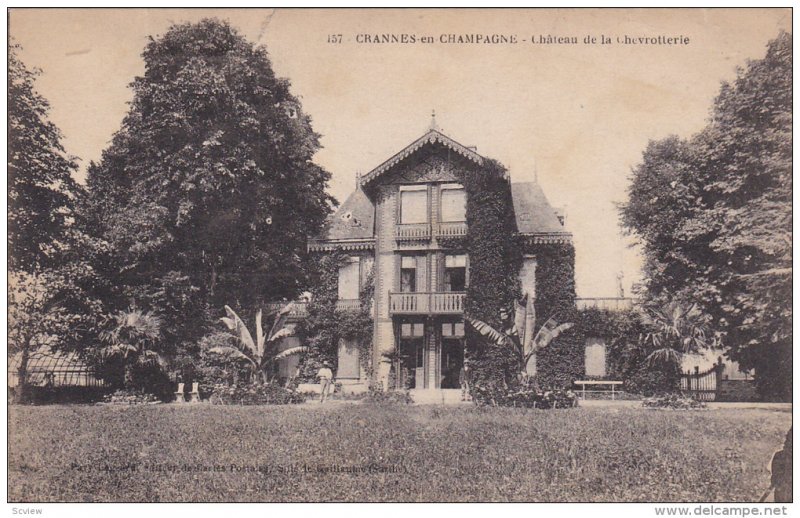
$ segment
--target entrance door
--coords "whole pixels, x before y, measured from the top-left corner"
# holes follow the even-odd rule
[[[425,326],[423,322],[401,322],[395,325],[398,332],[398,342],[397,355],[393,365],[395,380],[393,385],[395,389],[407,389],[422,388],[424,372],[424,332]]]
[[[442,338],[442,345],[441,368],[441,388],[446,389],[451,389],[460,388],[459,381],[459,376],[464,360],[464,344],[462,339],[458,338]]]
[[[423,363],[424,343],[422,338],[403,338],[400,342],[399,352],[397,364],[395,371],[397,373],[396,382],[396,389],[409,389],[422,388],[422,383],[418,383],[421,375],[423,374]]]
[[[439,387],[445,389],[460,388],[459,383],[459,375],[464,362],[464,350],[465,346],[464,337],[464,323],[457,321],[446,321],[440,323],[440,338],[441,350],[439,358],[439,378],[440,382]]]

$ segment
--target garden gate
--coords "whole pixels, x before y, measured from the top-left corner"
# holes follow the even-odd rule
[[[699,401],[713,401],[716,399],[718,383],[722,378],[722,373],[724,366],[721,358],[706,371],[700,372],[699,367],[695,365],[694,372],[690,370],[681,375],[680,385],[681,391],[688,393],[695,399]]]

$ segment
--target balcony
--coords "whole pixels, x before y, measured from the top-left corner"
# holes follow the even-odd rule
[[[308,313],[307,308],[307,302],[296,301],[291,303],[291,307],[287,315],[286,315],[288,319],[293,320],[301,319],[307,316]],[[280,303],[269,303],[265,305],[265,312],[272,318],[274,318],[274,314],[281,310],[289,304],[288,302],[284,302]]]
[[[465,222],[447,222],[438,224],[437,239],[455,239],[465,237],[467,233],[467,226]]]
[[[357,310],[361,308],[361,303],[359,299],[339,299],[336,303],[336,310]]]
[[[418,224],[400,224],[396,225],[395,237],[397,241],[404,242],[425,241],[429,241],[431,237],[431,225],[428,223],[420,223]]]
[[[304,301],[294,301],[287,316],[290,321],[304,319],[308,314],[308,303]],[[336,310],[356,310],[360,308],[361,304],[359,299],[341,299],[336,302]],[[273,315],[285,307],[289,303],[269,303],[265,305],[265,313]]]
[[[463,315],[465,294],[464,292],[437,292],[395,293],[389,292],[389,311],[390,315],[429,315],[433,314],[446,315]]]

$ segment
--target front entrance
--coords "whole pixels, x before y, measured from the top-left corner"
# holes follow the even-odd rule
[[[390,386],[394,389],[460,389],[459,378],[464,361],[464,323],[458,321],[442,319],[413,320],[409,319],[395,320],[396,353],[392,361]]]
[[[411,389],[422,388],[424,384],[424,342],[422,338],[403,338],[400,342],[395,370],[396,376],[395,389]]]
[[[459,377],[464,359],[464,345],[462,339],[454,338],[442,338],[442,345],[441,368],[441,388],[446,389],[453,389],[460,388]]]
[[[390,386],[397,390],[423,388],[424,384],[425,349],[425,323],[409,321],[397,323],[396,328],[397,348],[395,357],[392,363],[393,381]]]

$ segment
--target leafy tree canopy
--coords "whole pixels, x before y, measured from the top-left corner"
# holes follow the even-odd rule
[[[687,140],[671,137],[649,144],[639,165],[634,169],[626,203],[621,206],[622,224],[639,238],[645,254],[646,291],[649,298],[676,298],[696,304],[712,317],[713,328],[723,335],[733,357],[749,368],[754,366],[762,393],[781,398],[791,394],[791,310],[792,80],[791,34],[783,33],[769,43],[765,59],[750,61],[731,84],[724,83],[714,104],[708,125],[698,134]]]
[[[319,230],[334,201],[325,191],[330,174],[310,161],[320,143],[287,80],[275,77],[266,50],[249,43],[225,22],[207,19],[198,23],[173,25],[162,37],[151,39],[144,50],[145,74],[131,82],[134,95],[128,114],[99,163],[90,165],[84,224],[108,243],[111,252],[104,262],[105,273],[124,287],[113,294],[123,308],[131,297],[165,314],[165,321],[180,327],[181,318],[200,315],[210,307],[255,307],[262,301],[294,296],[301,287],[306,238]]]
[[[8,65],[8,122],[9,126],[8,145],[8,230],[9,266],[11,270],[31,273],[43,268],[51,267],[59,263],[58,248],[63,245],[73,213],[75,200],[81,190],[71,175],[77,168],[74,158],[66,154],[61,143],[62,136],[58,128],[48,120],[49,104],[33,87],[40,70],[27,68],[18,56],[19,46],[13,43],[9,46]]]

